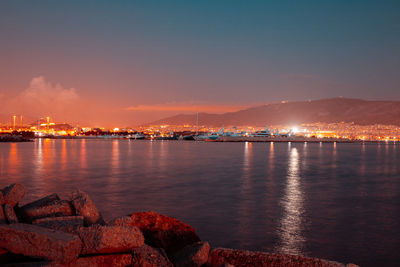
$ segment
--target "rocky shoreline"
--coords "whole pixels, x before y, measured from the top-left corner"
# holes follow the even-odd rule
[[[154,266],[208,266],[212,267],[223,266],[338,266],[354,267],[357,265],[300,256],[275,254],[222,248],[212,248],[208,242],[201,240],[192,227],[176,219],[150,211],[146,212],[138,212],[106,222],[91,199],[85,192],[77,190],[70,195],[69,199],[63,200],[56,194],[52,194],[22,206],[19,203],[27,191],[22,185],[17,183],[6,187],[0,191],[0,260],[1,266],[143,266],[149,267]]]

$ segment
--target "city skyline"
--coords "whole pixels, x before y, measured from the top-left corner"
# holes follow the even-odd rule
[[[400,100],[400,59],[400,20],[398,16],[399,4],[395,1],[364,1],[325,3],[310,1],[301,3],[265,2],[258,1],[242,3],[204,1],[200,3],[176,1],[166,3],[149,1],[143,2],[67,2],[55,3],[48,1],[22,2],[4,1],[0,10],[0,33],[2,37],[0,44],[0,115],[24,114],[55,117],[62,121],[90,123],[94,125],[136,125],[180,113],[210,112],[221,113],[283,100],[296,101],[327,98],[340,96],[373,100]]]

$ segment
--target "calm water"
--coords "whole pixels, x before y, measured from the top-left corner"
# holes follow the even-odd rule
[[[366,266],[400,264],[400,144],[365,144],[241,143],[217,143],[162,141],[155,142],[120,140],[52,140],[46,139],[28,143],[0,143],[0,187],[16,181],[22,183],[30,190],[24,202],[55,192],[65,198],[74,188],[80,188],[88,192],[98,205],[106,219],[138,211],[153,210],[179,219],[193,226],[203,240],[209,240],[213,246],[227,247],[304,255],[360,264]]]

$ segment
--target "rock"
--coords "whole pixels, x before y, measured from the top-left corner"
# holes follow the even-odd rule
[[[89,227],[80,227],[77,232],[83,244],[82,249],[82,255],[89,254],[111,253],[124,252],[128,252],[144,244],[144,238],[141,232],[137,227],[121,226],[109,226],[93,225]]]
[[[119,217],[112,220],[108,222],[108,225],[113,225],[126,226],[131,225],[132,219],[130,216],[122,216],[124,217]]]
[[[165,252],[161,247],[161,249],[157,249],[152,247],[145,244],[144,245],[132,251],[132,267],[158,267],[156,266],[165,267],[173,267],[173,265],[169,260]]]
[[[15,254],[24,254],[22,255],[41,258],[60,263],[67,263],[75,260],[78,256],[82,247],[82,243],[77,236],[70,234],[33,225],[18,223],[20,224],[6,225],[0,225],[0,247],[5,249]]]
[[[3,206],[1,204],[0,207],[0,224],[6,224],[6,218],[4,212]]]
[[[83,226],[84,219],[83,216],[68,216],[64,217],[50,217],[46,218],[38,219],[32,222],[32,224],[39,226],[69,233],[76,233],[76,232],[78,228]]]
[[[39,210],[53,202],[60,199],[57,194],[52,194],[45,197],[32,202],[25,205],[21,207],[16,210],[18,216],[23,222],[27,222],[31,223],[34,218],[38,212],[38,210]]]
[[[77,190],[71,194],[71,202],[76,211],[76,214],[84,217],[84,222],[86,226],[89,226],[93,224],[100,224],[104,225],[105,223],[100,213],[94,203],[89,196],[85,192]]]
[[[292,255],[272,254],[264,252],[256,252],[241,250],[237,250],[222,248],[216,248],[211,250],[211,251],[208,263],[209,266],[214,267],[220,266],[224,264],[231,264],[238,267],[247,266],[298,266],[333,267],[344,267],[345,265],[341,263],[319,259]]]
[[[5,201],[2,190],[0,188],[0,205],[4,205],[5,203]]]
[[[37,208],[43,206],[47,205],[47,204],[56,200],[60,200],[59,196],[56,194],[54,193],[45,197],[32,202],[20,207],[21,210],[29,210]]]
[[[19,201],[23,198],[26,192],[24,186],[18,183],[15,183],[8,186],[2,190],[4,200],[2,201],[6,204],[10,204],[13,207],[17,205]]]
[[[87,256],[78,258],[74,263],[69,265],[70,266],[102,266],[106,267],[107,266],[120,267],[131,266],[132,262],[132,255],[130,254],[112,254],[110,255],[105,255]]]
[[[11,224],[13,224],[18,223],[18,219],[16,215],[13,207],[9,204],[5,204],[4,207],[4,213],[8,223]]]
[[[210,246],[208,242],[198,242],[187,246],[178,252],[174,254],[171,258],[171,260],[176,267],[199,267],[206,263],[207,263],[209,255],[210,250]]]
[[[43,199],[35,203],[31,203],[22,207],[17,210],[17,213],[21,220],[21,221],[31,223],[35,220],[48,217],[57,217],[70,216],[74,215],[74,210],[70,202],[65,200],[50,200],[44,201]]]
[[[113,220],[114,224],[137,226],[142,231],[145,238],[145,242],[149,245],[154,247],[163,248],[168,254],[177,252],[186,246],[201,240],[199,238],[192,227],[174,218],[159,214],[155,212],[138,212],[130,216],[130,220],[125,217]]]

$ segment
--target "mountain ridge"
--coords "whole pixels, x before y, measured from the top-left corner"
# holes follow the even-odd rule
[[[304,101],[300,101],[273,103],[252,107],[234,112],[229,112],[221,114],[203,113],[199,113],[199,125],[211,127],[219,127],[222,125],[248,126],[249,125],[261,127],[267,125],[286,125],[321,122],[322,123],[331,123],[344,122],[362,125],[371,125],[375,124],[390,125],[400,125],[400,101],[367,100],[361,99],[338,97],[340,98],[332,98]],[[177,125],[190,124],[192,125],[196,123],[196,114],[180,114],[164,118],[145,125]]]

